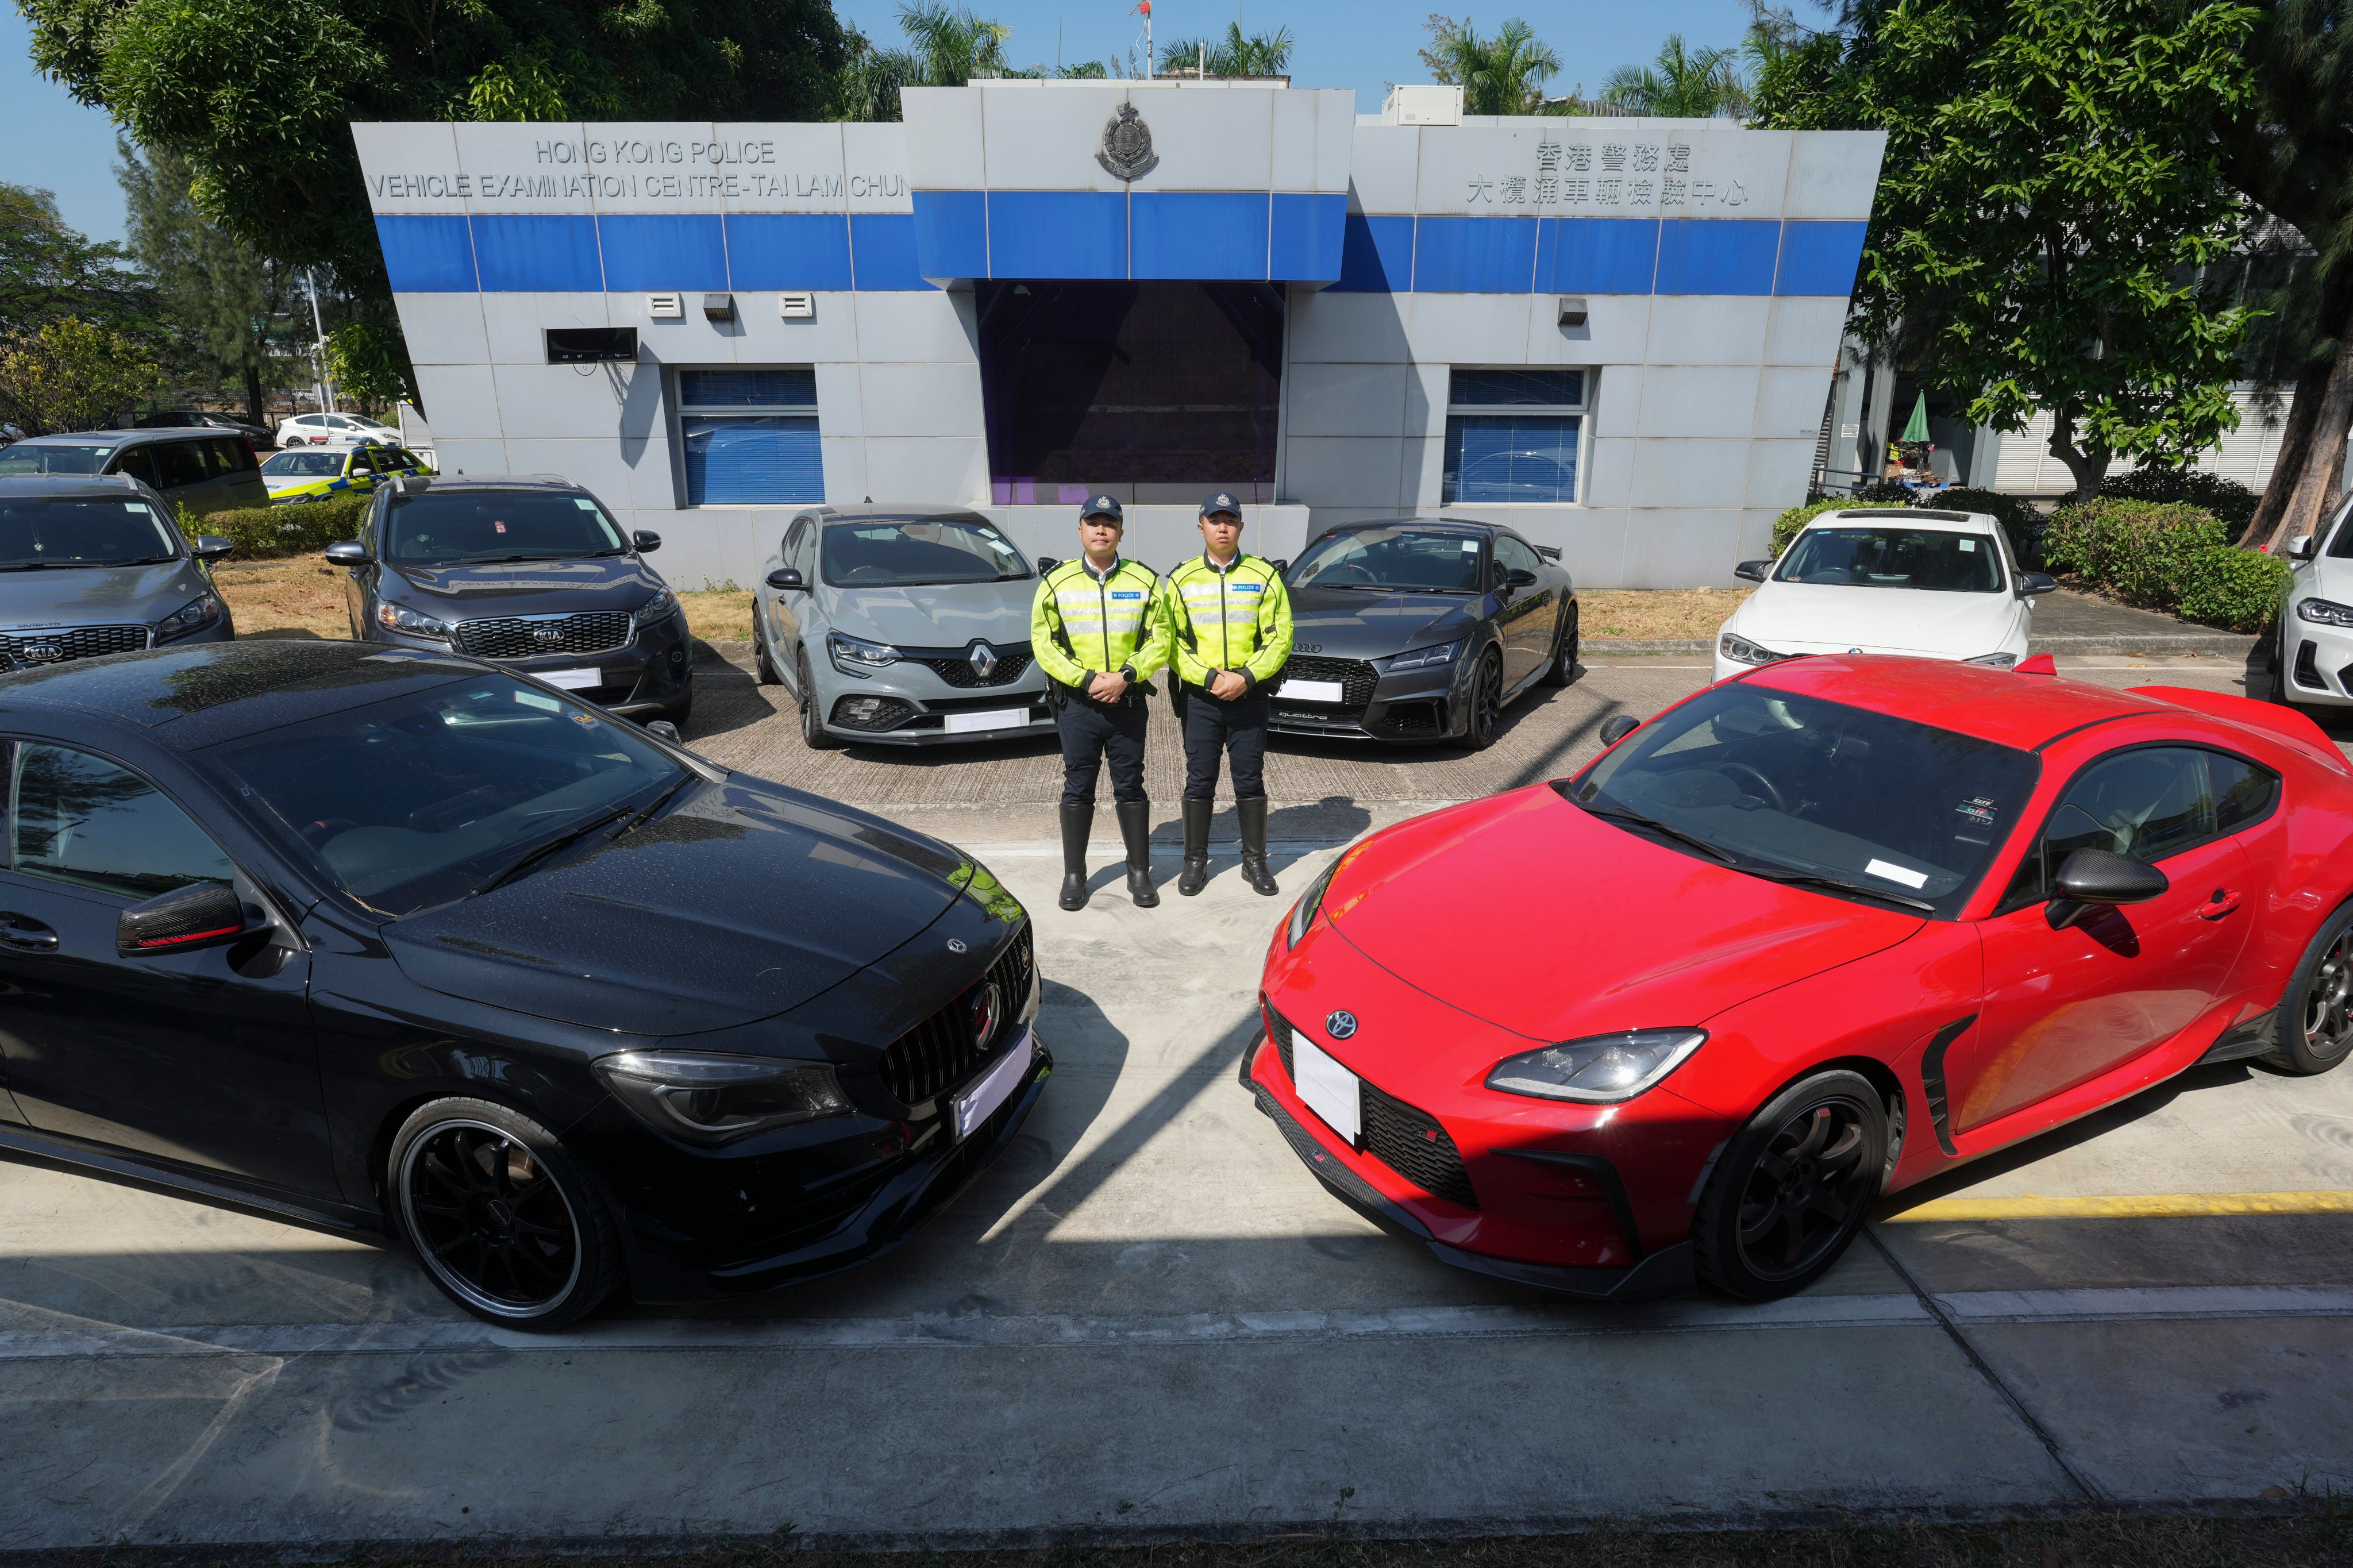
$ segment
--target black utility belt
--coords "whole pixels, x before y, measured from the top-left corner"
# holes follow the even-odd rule
[[[1098,707],[1125,707],[1139,704],[1156,693],[1155,689],[1147,680],[1131,680],[1120,698],[1113,702],[1105,703],[1089,695],[1086,684],[1072,686],[1049,675],[1050,688],[1058,704],[1068,701],[1083,702]]]

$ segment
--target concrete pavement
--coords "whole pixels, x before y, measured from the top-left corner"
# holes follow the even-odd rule
[[[1251,895],[1224,856],[1205,895],[1139,911],[1116,892],[1105,823],[1095,904],[1073,916],[1052,907],[1051,753],[1018,748],[973,768],[807,751],[748,679],[706,682],[692,742],[722,759],[869,803],[976,850],[1036,912],[1056,1074],[1015,1150],[907,1247],[871,1267],[797,1291],[699,1311],[613,1310],[553,1340],[495,1331],[454,1314],[404,1255],[75,1176],[0,1163],[1,1548],[180,1542],[332,1549],[368,1541],[676,1539],[725,1535],[934,1545],[1335,1529],[1420,1534],[1641,1518],[1688,1525],[1899,1510],[1944,1514],[2246,1500],[2353,1485],[2353,1072],[2295,1080],[2241,1064],[2205,1069],[1903,1201],[1815,1291],[1759,1309],[1699,1299],[1635,1309],[1583,1307],[1445,1268],[1328,1198],[1232,1079],[1253,1024],[1259,952],[1289,901]],[[1706,678],[1694,660],[1594,665],[1575,686],[1523,709],[1486,754],[1283,752],[1274,760],[1282,875],[1293,890],[1366,826],[1490,787],[1572,769],[1609,711],[1651,711]],[[2243,679],[2212,659],[2078,670],[2117,685]]]

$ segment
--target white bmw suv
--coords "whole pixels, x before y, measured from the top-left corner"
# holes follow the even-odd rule
[[[1809,521],[1778,561],[1741,562],[1735,575],[1761,584],[1721,627],[1714,657],[1715,679],[1799,654],[1867,652],[1948,659],[2010,668],[2027,656],[2033,597],[2056,586],[2050,575],[2019,570],[1999,522],[1989,514],[1919,509],[1875,508],[1829,511]]]
[[[2277,696],[2294,705],[2343,707],[2353,703],[2353,499],[2347,500],[2316,533],[2289,542],[2284,555],[2293,570],[2278,621],[2279,639],[2272,650]]]

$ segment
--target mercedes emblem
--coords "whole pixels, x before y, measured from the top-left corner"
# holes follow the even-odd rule
[[[1000,1020],[1002,1003],[1002,991],[997,984],[991,982],[981,987],[971,1005],[971,1037],[975,1046],[986,1046],[993,1037]]]
[[[947,940],[946,946],[950,952],[960,954],[968,951],[966,943],[961,939],[952,937]]]
[[[987,642],[976,639],[966,650],[966,661],[977,678],[983,681],[990,680],[1000,661],[993,649]]]
[[[1334,1011],[1327,1015],[1325,1025],[1328,1035],[1335,1040],[1345,1040],[1353,1037],[1359,1028],[1358,1019],[1351,1013],[1344,1009]]]

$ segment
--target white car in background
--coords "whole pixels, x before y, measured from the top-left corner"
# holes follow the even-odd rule
[[[1744,561],[1734,574],[1760,584],[1720,628],[1714,660],[1715,679],[1800,654],[1864,652],[1940,658],[2010,668],[2027,656],[2034,596],[2056,587],[2051,576],[2019,571],[1999,522],[1988,514],[1905,508],[1848,510],[1825,513],[1810,521],[1777,561]]]
[[[2284,553],[2293,571],[2277,622],[2278,640],[2270,650],[2276,698],[2294,706],[2342,708],[2353,703],[2353,500],[2347,500],[2315,533],[2289,541]]]
[[[398,427],[353,413],[302,414],[282,420],[278,427],[278,439],[280,448],[316,447],[346,449],[366,441],[398,446],[403,440]]]

